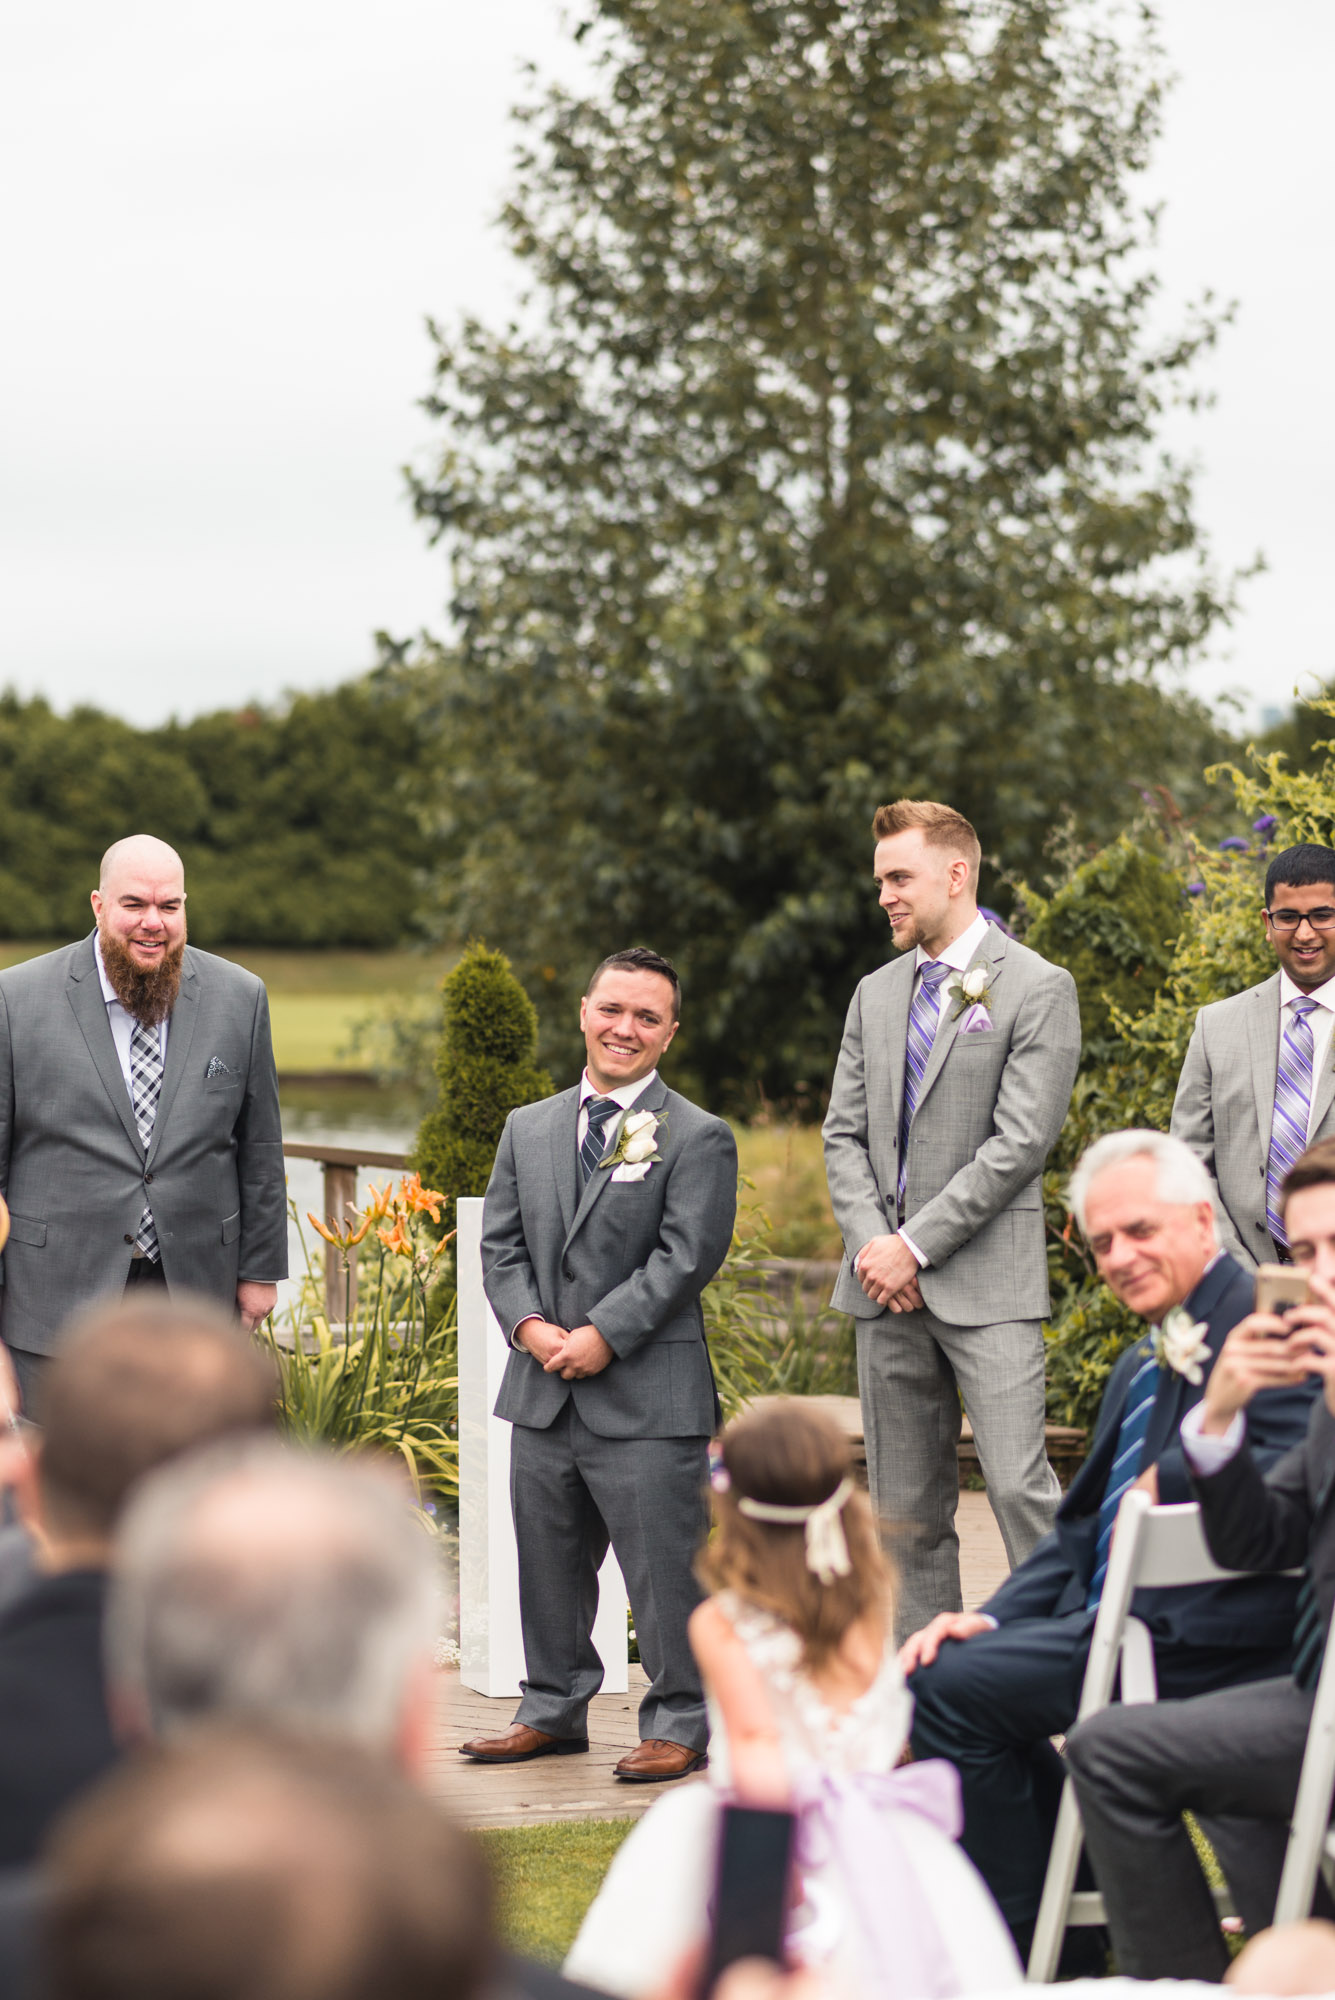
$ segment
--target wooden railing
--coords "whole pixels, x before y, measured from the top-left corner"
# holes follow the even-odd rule
[[[284,1143],[284,1157],[314,1161],[323,1168],[323,1218],[332,1228],[345,1228],[355,1205],[358,1168],[364,1167],[401,1172],[407,1167],[404,1154],[353,1148],[339,1148],[324,1144]],[[356,1264],[353,1258],[346,1273],[342,1256],[334,1246],[326,1244],[324,1261],[326,1316],[331,1324],[350,1318],[356,1302]]]

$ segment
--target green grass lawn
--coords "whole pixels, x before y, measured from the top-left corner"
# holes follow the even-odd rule
[[[745,1209],[749,1203],[763,1208],[773,1227],[773,1254],[782,1256],[827,1259],[841,1256],[841,1243],[829,1203],[819,1126],[771,1125],[736,1128],[741,1172],[754,1183],[754,1192],[742,1191],[743,1229],[746,1225]]]
[[[504,1943],[515,1951],[553,1966],[561,1964],[617,1850],[635,1822],[626,1818],[483,1831],[477,1835],[490,1861],[497,1890],[499,1928]]]

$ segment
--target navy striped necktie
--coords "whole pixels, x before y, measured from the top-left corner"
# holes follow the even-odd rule
[[[582,1179],[586,1184],[602,1157],[605,1149],[605,1126],[622,1109],[614,1099],[602,1097],[591,1097],[586,1104],[588,1123],[586,1133],[580,1149],[579,1160]]]
[[[1128,1388],[1113,1464],[1110,1469],[1100,1510],[1095,1563],[1086,1603],[1086,1609],[1097,1610],[1106,1577],[1112,1536],[1120,1501],[1138,1477],[1151,1414],[1158,1392],[1159,1363],[1152,1353],[1134,1373]]]

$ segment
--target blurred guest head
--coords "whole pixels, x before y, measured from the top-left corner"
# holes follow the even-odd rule
[[[204,1722],[252,1723],[363,1745],[394,1756],[411,1772],[419,1768],[429,1745],[437,1582],[434,1549],[397,1478],[383,1467],[260,1440],[233,1443],[168,1469],[145,1485],[127,1512],[116,1544],[106,1650],[114,1714],[129,1733],[171,1739]]]
[[[1280,1996],[1328,1994],[1335,1991],[1335,1924],[1318,1918],[1273,1927],[1257,1933],[1230,1966],[1223,1982],[1241,1993]]]
[[[481,1855],[424,1796],[378,1758],[341,1746],[301,1743],[279,1736],[207,1732],[184,1744],[146,1753],[116,1772],[67,1816],[49,1846],[43,1948],[45,2000],[468,2000],[487,1980],[492,1960],[490,1894]]]
[[[198,1445],[273,1423],[277,1389],[274,1367],[238,1326],[206,1300],[132,1298],[94,1311],[75,1325],[44,1377],[40,1411],[42,1430],[20,1498],[38,1544],[39,1561],[49,1570],[105,1562],[117,1519],[131,1490],[144,1475]]]
[[[1194,1290],[1218,1250],[1212,1184],[1203,1163],[1181,1140],[1152,1130],[1131,1130],[1099,1138],[1082,1156],[1071,1179],[1069,1203],[1094,1255],[1099,1273],[1117,1296],[1136,1313],[1156,1324]]]

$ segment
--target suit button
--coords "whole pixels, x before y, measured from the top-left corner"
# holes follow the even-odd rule
[[[124,1237],[125,1243],[133,1245],[135,1239],[133,1235],[127,1232]]]
[[[564,1278],[568,1281],[572,1281],[575,1275],[572,1267],[568,1264],[564,1264],[562,1273]]]
[[[144,1176],[144,1181],[146,1185],[152,1183],[154,1176],[152,1172],[146,1172]]]

